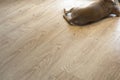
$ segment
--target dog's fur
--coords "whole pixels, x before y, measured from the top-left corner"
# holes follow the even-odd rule
[[[67,12],[65,8],[64,10],[64,14],[63,16],[64,18],[69,24],[74,25],[83,25],[93,22],[97,21],[103,18],[107,17],[111,14],[115,14],[116,16],[120,16],[120,12],[118,2],[117,2],[110,0],[101,0],[99,1],[98,1],[92,4],[87,7],[83,8],[75,7],[71,9],[68,11]],[[70,13],[71,13],[71,18],[67,15]]]

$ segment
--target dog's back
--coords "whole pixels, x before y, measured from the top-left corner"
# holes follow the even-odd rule
[[[112,9],[114,6],[114,2],[110,1],[112,2],[109,2],[110,0],[108,2],[103,0],[96,2],[92,4],[85,8],[74,8],[71,15],[72,18],[76,18],[73,22],[73,23],[78,24],[88,24],[86,23],[97,21],[105,17],[109,16],[110,12],[111,14]]]

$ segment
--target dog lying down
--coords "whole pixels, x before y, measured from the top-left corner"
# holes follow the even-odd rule
[[[88,6],[84,8],[75,7],[71,9],[68,11],[67,12],[65,8],[64,10],[64,14],[63,16],[66,21],[71,25],[86,25],[86,24],[94,22],[102,19],[109,16],[111,14],[115,14],[117,17],[120,16],[119,4],[118,1],[108,0],[100,0],[96,2],[95,2]]]

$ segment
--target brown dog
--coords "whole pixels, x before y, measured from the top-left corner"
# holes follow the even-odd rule
[[[94,22],[109,16],[111,14],[115,14],[116,16],[120,16],[120,12],[118,3],[117,1],[107,0],[100,0],[92,4],[85,8],[81,8],[77,7],[73,8],[68,11],[67,12],[64,8],[64,14],[63,16],[64,18],[69,24],[74,25],[84,25],[89,23]],[[70,14],[72,15],[68,16],[69,12]]]

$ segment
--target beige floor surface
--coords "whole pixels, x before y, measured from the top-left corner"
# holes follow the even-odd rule
[[[66,23],[62,16],[63,14],[63,7],[68,9],[74,6],[79,6],[83,7],[94,1],[90,0],[0,0],[0,80],[120,80],[120,17],[113,17],[102,20],[93,24],[84,26],[85,27],[79,26],[71,26]]]

